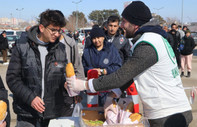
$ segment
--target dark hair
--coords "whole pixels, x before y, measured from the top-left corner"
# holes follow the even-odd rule
[[[50,25],[50,24],[56,26],[64,27],[66,24],[65,18],[62,12],[58,10],[53,10],[47,9],[47,10],[41,13],[40,16],[40,24],[41,24],[46,27]]]
[[[107,24],[109,24],[109,22],[118,22],[119,23],[120,22],[120,18],[117,16],[110,16],[109,18],[108,16]]]
[[[188,29],[187,26],[183,26],[183,30],[184,28]]]
[[[3,34],[7,32],[5,30],[1,32],[3,33],[0,34]]]
[[[181,25],[178,25],[178,28],[182,28]]]
[[[177,24],[173,23],[171,25],[171,29],[172,27],[173,26]]]
[[[99,25],[97,24],[95,24],[91,27],[94,28],[99,28]]]

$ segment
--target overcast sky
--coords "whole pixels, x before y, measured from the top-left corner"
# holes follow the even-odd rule
[[[129,0],[81,0],[83,1],[75,5],[75,3],[81,1],[79,0],[0,0],[1,5],[0,10],[0,18],[3,17],[8,17],[8,18],[12,17],[21,18],[27,20],[31,20],[36,18],[39,14],[47,9],[58,9],[63,12],[66,17],[68,17],[74,10],[75,12],[77,7],[79,12],[83,12],[86,16],[86,17],[94,10],[112,9],[116,9],[119,11],[120,15],[124,8],[124,3],[128,1]],[[176,18],[180,20],[181,20],[182,2],[183,1],[183,21],[186,22],[197,22],[197,14],[196,16],[197,8],[197,0],[141,0],[142,1],[149,7],[152,13],[156,13],[160,15],[165,19],[168,17]]]

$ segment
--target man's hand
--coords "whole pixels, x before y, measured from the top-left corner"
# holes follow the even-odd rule
[[[0,127],[6,127],[6,121],[4,121],[1,125],[0,123]]]
[[[114,112],[115,115],[117,113],[116,109],[113,104],[112,99],[113,101],[113,97],[109,96],[107,96],[104,106],[104,115],[106,119],[107,113],[110,109],[113,113]]]
[[[31,103],[32,108],[33,108],[37,111],[41,113],[43,113],[45,110],[44,104],[45,105],[41,98],[37,96],[36,96],[32,102]]]
[[[87,86],[87,82],[83,80],[72,78],[73,77],[69,78],[67,76],[66,81],[67,81],[64,85],[65,89],[67,85],[70,89],[70,90],[77,91],[83,91],[88,89]]]

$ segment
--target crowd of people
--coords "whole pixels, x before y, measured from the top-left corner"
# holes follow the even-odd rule
[[[67,25],[63,13],[58,10],[52,10],[48,9],[40,14],[39,24],[28,29],[24,35],[16,41],[9,63],[6,76],[7,85],[13,94],[13,109],[17,116],[16,127],[47,127],[51,119],[60,117],[71,116],[76,103],[81,102],[82,98],[80,95],[71,98],[64,87],[68,87],[76,91],[82,91],[89,90],[92,92],[100,91],[99,98],[99,105],[104,107],[105,112],[110,110],[116,113],[110,100],[114,98],[119,98],[130,85],[134,83],[143,105],[144,112],[144,116],[148,118],[151,127],[188,127],[192,120],[191,106],[190,105],[182,85],[181,78],[186,70],[187,74],[186,77],[191,77],[193,49],[195,48],[195,43],[188,28],[185,26],[182,28],[173,23],[169,30],[168,26],[155,24],[156,25],[148,25],[152,16],[149,8],[142,1],[134,1],[123,10],[121,25],[119,16],[109,16],[107,20],[101,27],[95,24],[90,32],[86,36],[82,57],[79,55],[77,43],[79,33],[77,32],[73,35],[71,31],[67,34],[63,33],[63,28]],[[7,63],[6,51],[7,47],[6,32],[3,32],[0,36],[0,48],[3,55],[3,62]],[[65,65],[70,62],[73,64],[77,79],[65,77]],[[97,70],[99,78],[86,81],[87,73],[90,70]],[[8,114],[5,120],[0,127],[10,127],[10,114],[8,109]],[[4,100],[9,104],[3,82],[0,80],[0,90],[5,90],[4,98],[0,98]],[[181,72],[179,75],[179,68]],[[0,95],[3,95],[1,91]]]
[[[179,69],[180,67],[181,73],[180,77],[181,76],[182,77],[184,76],[189,77],[191,76],[192,66],[192,61],[193,51],[196,45],[195,44],[193,37],[191,35],[191,31],[186,27],[188,26],[183,26],[183,29],[181,26],[174,23],[172,25],[171,23],[171,28],[169,30],[167,26],[162,26],[165,31],[166,31],[168,35],[167,39],[173,49],[173,50],[175,54],[178,66]],[[186,70],[186,75],[184,75],[184,74]]]

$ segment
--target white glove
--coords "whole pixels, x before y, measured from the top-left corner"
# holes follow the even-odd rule
[[[104,106],[104,115],[106,119],[107,113],[109,111],[111,111],[115,114],[117,114],[117,110],[116,109],[113,105],[113,101],[112,103],[113,97],[107,96]]]
[[[72,77],[68,78],[67,76],[66,80],[67,82],[67,86],[68,86],[70,90],[77,91],[82,91],[87,90],[86,85],[85,86],[86,81],[78,79]]]

